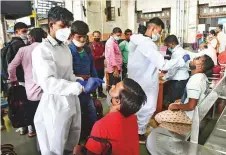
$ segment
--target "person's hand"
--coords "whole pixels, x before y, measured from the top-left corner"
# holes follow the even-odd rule
[[[18,86],[19,84],[19,82],[17,81],[13,81],[11,82],[12,86]]]
[[[75,81],[81,84],[81,85],[85,87],[87,83],[88,82],[80,79],[78,79]]]
[[[178,104],[175,104],[173,103],[169,105],[168,110],[174,111],[175,110],[179,110],[179,108]]]
[[[189,54],[185,54],[183,57],[184,61],[186,62],[190,60],[190,58]]]
[[[84,88],[84,90],[86,94],[92,91],[96,90],[97,86],[98,87],[103,83],[105,82],[101,79],[97,78],[95,78],[92,77],[88,79],[87,83]]]
[[[179,100],[174,101],[174,104],[181,104],[181,99],[177,99]]]
[[[82,151],[83,147],[82,145],[77,145],[74,147],[73,154],[74,155],[83,155]]]
[[[115,77],[119,77],[119,70],[117,69],[115,69],[113,75]]]

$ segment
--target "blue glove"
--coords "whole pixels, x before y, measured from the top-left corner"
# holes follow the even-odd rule
[[[102,84],[103,82],[104,84],[104,81],[98,78],[92,78],[92,77],[88,79],[87,83],[84,87],[85,91],[86,94],[92,91],[96,90],[96,88]]]
[[[190,58],[189,54],[185,54],[183,57],[184,61],[186,62],[190,60]]]
[[[75,81],[79,83],[84,87],[85,87],[87,83],[88,82],[80,79],[78,79]]]

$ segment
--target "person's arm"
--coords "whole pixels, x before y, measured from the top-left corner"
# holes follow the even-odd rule
[[[20,48],[13,60],[11,62],[8,66],[8,72],[10,81],[13,82],[17,81],[16,70],[18,66],[22,63],[23,53],[23,48]]]
[[[179,68],[178,67],[174,67],[176,68],[169,69],[167,73],[164,75],[162,79],[165,80],[171,80],[172,78],[177,72]]]
[[[51,53],[47,50],[49,50],[42,46],[38,46],[33,50],[32,54],[33,78],[37,85],[38,84],[42,88],[45,93],[49,94],[67,96],[74,95],[78,95],[83,91],[83,87],[80,83],[76,82],[69,81],[64,79],[59,79],[57,73],[57,68],[56,63],[53,59]],[[69,68],[70,70],[71,78],[73,73],[73,72],[71,68]]]
[[[91,138],[90,137],[85,145],[85,147],[88,151],[93,153],[94,154],[101,154],[104,148],[102,147],[104,147],[101,143],[96,141]],[[103,138],[107,138],[105,137],[107,132],[106,133],[105,128],[104,126],[100,126],[100,121],[99,121],[95,123],[93,127],[90,135],[96,137]]]
[[[175,104],[177,103],[170,104],[168,109],[171,110],[179,110],[186,111],[190,111],[194,110],[198,102],[198,99],[190,98],[189,99],[188,103],[184,104]]]
[[[159,52],[155,46],[150,44],[149,42],[147,42],[143,43],[139,48],[141,49],[139,51],[153,63],[158,69],[163,70],[167,70],[177,67],[181,67],[185,65],[185,62],[183,58],[182,57],[180,58],[168,60],[164,60],[164,56]]]
[[[91,63],[90,64],[91,73],[91,77],[98,77],[96,69],[94,64],[94,60],[91,49],[88,47],[87,51],[88,50],[90,50],[89,56],[90,58]]]
[[[105,53],[107,62],[108,62],[108,64],[112,66],[117,68],[117,63],[115,57],[115,53],[113,45],[113,44],[112,42],[110,46],[109,44],[107,45],[106,45],[105,49],[106,49]]]
[[[123,53],[125,48],[125,41],[124,41],[120,43],[119,46],[121,53]]]

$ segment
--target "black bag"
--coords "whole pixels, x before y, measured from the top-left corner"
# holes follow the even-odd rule
[[[97,99],[93,99],[94,104],[96,109],[97,118],[98,120],[102,118],[103,116],[103,107],[101,101]]]
[[[90,139],[92,139],[97,142],[102,144],[103,146],[103,150],[100,155],[111,155],[112,153],[112,145],[107,139],[93,136],[89,136],[86,142]],[[87,155],[87,150],[84,146],[83,151],[84,155]]]
[[[9,107],[8,116],[11,122],[13,127],[16,128],[22,127],[26,127],[29,125],[33,124],[33,117],[31,117],[31,113],[30,106],[28,99],[27,99],[25,87],[24,87],[20,85],[14,85],[9,88],[8,95],[8,105]]]
[[[1,69],[2,73],[1,74],[3,79],[6,80],[8,79],[8,65],[12,60],[15,56],[14,54],[13,56],[12,45],[13,43],[17,41],[18,40],[12,40],[14,41],[10,41],[10,42],[5,44],[5,45],[1,50]]]

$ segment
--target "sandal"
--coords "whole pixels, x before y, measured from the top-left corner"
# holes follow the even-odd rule
[[[36,133],[34,132],[30,132],[32,133],[28,133],[28,137],[30,138],[36,136]]]
[[[24,135],[28,133],[28,130],[26,129],[21,131],[20,130],[20,135]]]

